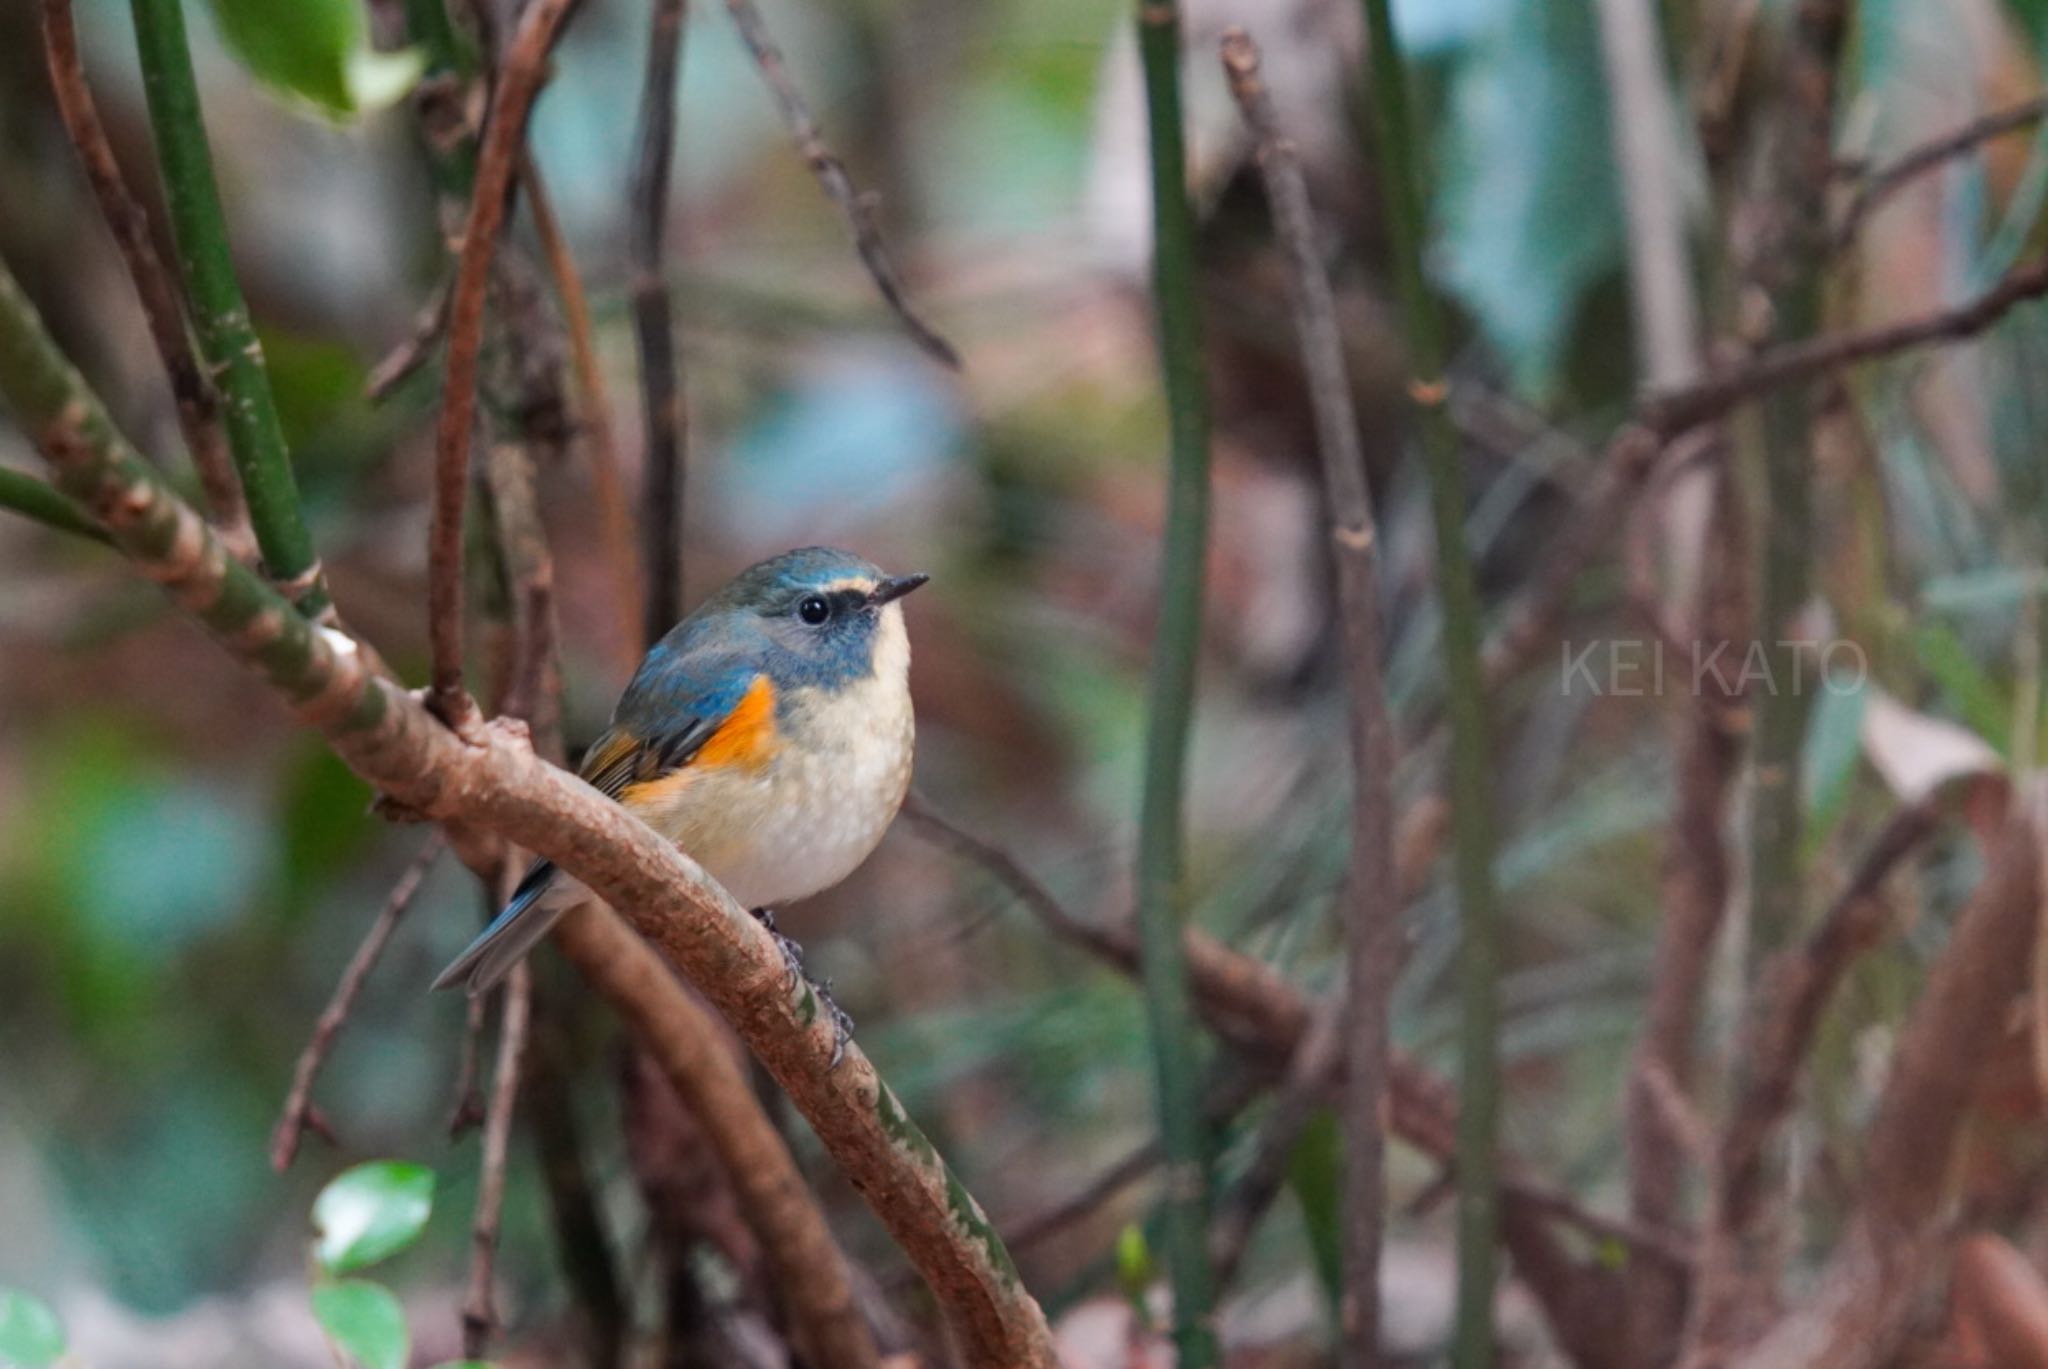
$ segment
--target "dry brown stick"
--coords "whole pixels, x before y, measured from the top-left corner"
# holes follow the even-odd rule
[[[1707,1345],[1690,1363],[1708,1366],[1725,1362],[1747,1369],[1869,1369],[1892,1363],[1920,1300],[1914,1294],[1944,1236],[1941,1220],[1957,1145],[1969,1121],[1982,1066],[2009,1032],[2013,1005],[2027,989],[2032,941],[2041,909],[2044,796],[2038,779],[2015,797],[1982,881],[1967,900],[1897,1040],[1888,1076],[1868,1130],[1855,1212],[1812,1298],[1778,1323],[1749,1351],[1725,1361]]]
[[[507,209],[530,111],[546,73],[549,56],[578,0],[534,0],[522,14],[494,86],[492,105],[481,140],[474,187],[450,298],[444,396],[437,427],[433,509],[429,537],[429,635],[433,663],[429,701],[435,713],[466,738],[474,733],[480,715],[463,682],[463,624],[462,541],[484,316],[494,249]]]
[[[682,595],[682,533],[687,434],[683,390],[665,262],[678,81],[686,6],[683,0],[654,0],[628,202],[629,295],[642,393],[644,458],[641,532],[647,588],[639,630],[642,644],[653,644],[680,618]]]
[[[913,310],[883,244],[870,199],[857,189],[843,163],[825,142],[807,104],[791,78],[781,52],[768,33],[753,0],[726,0],[726,7],[757,68],[769,86],[793,141],[823,190],[842,215],[862,263],[881,296],[908,333],[927,354],[950,368],[959,369],[962,361],[953,346]]]
[[[414,899],[431,865],[444,848],[439,834],[430,837],[399,878],[344,971],[298,1059],[292,1083],[272,1137],[270,1156],[273,1169],[281,1173],[290,1167],[315,1112],[311,1100],[312,1087],[362,989],[398,923]]]
[[[1647,1004],[1626,1083],[1623,1121],[1631,1217],[1640,1222],[1668,1227],[1680,1220],[1687,1145],[1673,1125],[1667,1095],[1682,1096],[1693,1078],[1701,1004],[1729,897],[1732,871],[1725,830],[1730,799],[1741,762],[1737,686],[1715,670],[1695,670],[1675,739],[1678,753],[1673,800],[1660,873],[1661,910]],[[1749,616],[1746,588],[1748,557],[1737,491],[1726,469],[1713,473],[1704,568],[1692,617],[1694,639],[1745,641]],[[1681,1270],[1647,1265],[1626,1271],[1631,1338],[1645,1363],[1666,1363],[1675,1345],[1687,1294]]]
[[[583,398],[578,420],[585,436],[602,540],[618,617],[613,652],[614,661],[621,670],[630,672],[640,655],[641,581],[631,534],[632,519],[627,503],[587,293],[538,166],[529,156],[523,159],[520,178],[534,226],[563,314],[572,366]]]
[[[401,383],[413,374],[425,363],[445,328],[450,295],[447,283],[436,285],[430,298],[419,310],[406,337],[370,368],[366,375],[364,386],[365,397],[374,403],[382,401]]]
[[[1221,39],[1222,60],[1230,88],[1253,137],[1277,232],[1288,263],[1289,292],[1308,384],[1327,505],[1346,680],[1347,728],[1353,791],[1343,913],[1346,977],[1342,1013],[1323,1030],[1312,1028],[1298,1048],[1250,1198],[1261,1209],[1279,1189],[1288,1153],[1312,1112],[1309,1085],[1340,1056],[1347,1064],[1343,1113],[1349,1140],[1343,1158],[1343,1294],[1339,1328],[1339,1363],[1351,1369],[1367,1369],[1378,1360],[1380,1259],[1385,1216],[1383,1127],[1390,1037],[1389,1010],[1400,957],[1400,893],[1394,852],[1393,733],[1384,692],[1376,531],[1335,298],[1321,253],[1320,236],[1295,148],[1283,133],[1261,73],[1258,48],[1243,30],[1232,28]],[[1247,1216],[1232,1227],[1231,1268],[1253,1223]]]
[[[1852,242],[1866,218],[1903,185],[1955,158],[1970,153],[1982,145],[2037,124],[2048,115],[2048,96],[2039,96],[1970,120],[1948,133],[1926,141],[1876,169],[1846,168],[1858,178],[1857,188],[1842,217],[1837,234],[1838,248]]]
[[[462,1313],[463,1357],[476,1361],[485,1358],[496,1323],[493,1287],[512,1123],[519,1093],[522,1058],[526,1042],[531,990],[530,968],[522,962],[512,970],[503,987],[498,1047],[482,1140],[478,1194],[471,1232],[471,1263]]]
[[[685,1103],[723,1165],[743,1215],[759,1241],[779,1300],[789,1313],[795,1345],[807,1363],[865,1369],[877,1363],[876,1349],[856,1303],[846,1263],[784,1140],[762,1108],[744,1069],[728,1050],[718,1022],[687,993],[657,955],[610,910],[593,904],[566,919],[556,934],[556,945],[587,980],[602,986],[637,1041],[650,1054]]]
[[[1756,1206],[1768,1198],[1761,1160],[1792,1104],[1795,1088],[1822,1014],[1852,962],[1879,938],[1889,909],[1880,896],[1884,881],[1932,835],[1939,822],[1940,807],[1928,801],[1901,808],[1887,821],[1824,916],[1799,945],[1781,952],[1769,966],[1742,1036],[1741,1056],[1747,1063],[1742,1085],[1719,1136],[1716,1224],[1739,1231],[1750,1223]]]
[[[1685,388],[1647,397],[1640,415],[1649,427],[1669,438],[1726,415],[1735,408],[1777,390],[1810,381],[1850,365],[1886,357],[1934,343],[1966,339],[1988,330],[2019,305],[2048,295],[2048,260],[2034,260],[2021,264],[1975,298],[1953,307],[1871,328],[1825,334],[1765,351],[1750,361]]]
[[[129,190],[98,112],[81,60],[71,0],[43,0],[42,21],[48,69],[60,115],[81,161],[99,209],[125,265],[143,311],[145,322],[170,384],[180,429],[220,537],[236,557],[247,562],[255,556],[254,536],[219,412],[220,397],[195,356],[178,288],[157,253],[146,212]]]

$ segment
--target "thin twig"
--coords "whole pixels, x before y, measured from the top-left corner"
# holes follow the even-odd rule
[[[768,33],[753,0],[726,0],[726,7],[757,68],[771,90],[793,141],[823,190],[842,215],[862,263],[885,303],[919,346],[940,363],[957,370],[962,362],[954,347],[914,311],[884,247],[870,198],[856,188],[843,162],[825,142],[807,104],[791,78],[781,52]]]
[[[531,986],[530,968],[523,962],[513,968],[503,987],[497,1054],[493,1070],[492,1089],[483,1130],[477,1200],[471,1230],[471,1263],[462,1313],[463,1357],[477,1361],[485,1358],[496,1323],[493,1291],[495,1259],[499,1234],[512,1123],[519,1093],[521,1068],[529,1017]]]
[[[599,513],[600,534],[611,575],[611,595],[616,601],[618,620],[613,654],[621,669],[630,670],[640,655],[641,586],[608,399],[597,351],[593,321],[583,283],[538,165],[529,156],[523,162],[520,178],[541,249],[562,310],[571,360],[583,400],[577,417],[584,436]]]
[[[1825,334],[1765,350],[1750,361],[1681,390],[1649,396],[1642,409],[1642,420],[1668,439],[1718,418],[1740,406],[1790,386],[1802,384],[1844,367],[1887,357],[1934,343],[1966,339],[1989,329],[2020,305],[2048,295],[2048,260],[2035,260],[2021,265],[1975,298],[1954,307],[1866,329]]]
[[[411,904],[431,866],[445,847],[439,832],[434,834],[405,868],[344,971],[298,1059],[292,1083],[272,1136],[270,1156],[273,1169],[280,1173],[289,1168],[299,1148],[312,1111],[311,1093],[314,1083],[367,980],[401,918]]]
[[[1222,37],[1222,59],[1229,84],[1252,135],[1278,234],[1288,263],[1289,288],[1314,416],[1327,506],[1346,676],[1347,733],[1354,790],[1344,906],[1346,985],[1342,1018],[1312,1030],[1299,1048],[1258,1167],[1246,1179],[1249,1197],[1218,1262],[1218,1281],[1229,1278],[1257,1212],[1279,1191],[1293,1142],[1312,1114],[1308,1088],[1340,1056],[1347,1064],[1343,1114],[1349,1139],[1343,1162],[1343,1288],[1338,1361],[1349,1369],[1367,1369],[1378,1360],[1380,1260],[1385,1215],[1383,1131],[1391,1002],[1400,953],[1400,889],[1394,849],[1393,732],[1384,691],[1376,531],[1335,297],[1321,253],[1320,234],[1294,147],[1283,134],[1251,37],[1234,27]]]
[[[70,0],[42,0],[43,32],[48,68],[61,117],[81,161],[102,217],[123,259],[143,311],[145,322],[169,381],[181,432],[222,540],[240,560],[255,555],[255,542],[219,410],[219,396],[195,358],[176,284],[157,253],[147,215],[127,185],[98,112],[82,63]]]
[[[646,581],[640,633],[645,646],[657,641],[681,617],[683,505],[687,455],[687,422],[665,261],[678,82],[686,6],[683,0],[656,0],[651,8],[646,64],[628,201],[629,294],[641,385],[644,445],[642,515],[642,552]]]
[[[1973,152],[1982,145],[2039,123],[2048,113],[2048,96],[2039,96],[1971,120],[1948,133],[1926,141],[1880,167],[1866,171],[1851,169],[1858,178],[1857,188],[1843,215],[1835,237],[1838,250],[1853,241],[1868,216],[1904,185],[1954,158]]]
[[[435,287],[427,302],[421,306],[406,337],[369,368],[365,378],[364,394],[372,403],[381,402],[401,383],[419,370],[427,361],[440,339],[446,324],[450,292],[445,281]]]
[[[494,88],[493,102],[477,161],[475,187],[465,227],[450,304],[444,397],[437,428],[433,511],[429,537],[429,633],[432,658],[431,701],[435,712],[460,733],[467,735],[478,722],[477,708],[463,685],[463,627],[462,538],[485,306],[496,240],[506,212],[530,110],[546,74],[549,56],[578,0],[534,0],[522,14]]]
[[[221,414],[265,572],[305,615],[325,621],[331,604],[323,572],[303,516],[297,485],[262,350],[231,261],[226,220],[216,185],[184,23],[182,0],[131,0],[131,13],[180,272],[206,368],[221,392]]]
[[[1724,824],[1742,753],[1733,692],[1738,686],[1715,670],[1699,670],[1676,729],[1678,758],[1660,881],[1661,902],[1651,986],[1626,1085],[1623,1119],[1631,1215],[1640,1222],[1664,1225],[1680,1220],[1685,1160],[1695,1153],[1672,1121],[1671,1095],[1681,1096],[1693,1078],[1698,1021],[1714,950],[1726,913],[1733,874]],[[1696,640],[1746,641],[1749,612],[1745,587],[1749,567],[1740,504],[1732,474],[1724,468],[1713,473],[1704,569],[1697,584],[1693,628]],[[1663,1266],[1628,1270],[1630,1335],[1644,1363],[1667,1362],[1680,1332],[1687,1289]]]

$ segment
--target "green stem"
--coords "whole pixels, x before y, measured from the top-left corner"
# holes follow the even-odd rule
[[[1175,1335],[1181,1369],[1207,1369],[1218,1354],[1211,1314],[1213,1273],[1207,1242],[1209,1170],[1182,937],[1185,919],[1183,807],[1187,748],[1201,626],[1209,492],[1209,435],[1196,278],[1194,221],[1186,190],[1186,166],[1179,78],[1179,12],[1174,0],[1141,0],[1138,29],[1149,120],[1155,236],[1154,285],[1171,448],[1159,618],[1148,693],[1148,724],[1136,871],[1143,982],[1150,1025],[1167,1174],[1165,1239],[1174,1295]]]
[[[1385,221],[1397,278],[1434,517],[1438,580],[1443,601],[1445,670],[1452,735],[1452,809],[1455,876],[1464,932],[1461,958],[1460,1105],[1456,1158],[1459,1273],[1454,1361],[1462,1369],[1480,1369],[1493,1363],[1492,1301],[1496,1277],[1499,1198],[1497,1164],[1500,1077],[1498,1051],[1500,936],[1494,868],[1495,839],[1489,780],[1490,752],[1480,661],[1481,626],[1478,601],[1463,535],[1465,500],[1458,438],[1445,402],[1443,321],[1423,273],[1424,201],[1418,143],[1409,105],[1405,68],[1386,0],[1365,0],[1371,67],[1371,107],[1382,178]]]
[[[104,543],[111,541],[105,530],[81,508],[45,481],[28,473],[0,467],[0,506],[25,516],[48,527]]]
[[[266,572],[307,616],[318,616],[330,606],[328,592],[301,509],[299,495],[260,344],[233,269],[226,226],[205,133],[180,0],[131,0],[131,12],[179,268],[203,357],[221,390],[225,425]]]

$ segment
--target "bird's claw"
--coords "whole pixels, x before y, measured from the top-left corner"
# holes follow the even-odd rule
[[[812,978],[804,968],[802,948],[795,940],[784,935],[777,929],[772,908],[753,909],[754,915],[771,937],[781,953],[787,975],[784,988],[793,990],[799,982],[807,985],[834,1026],[834,1046],[828,1069],[836,1069],[843,1060],[847,1046],[852,1038],[855,1021],[831,996],[831,980],[819,981]]]

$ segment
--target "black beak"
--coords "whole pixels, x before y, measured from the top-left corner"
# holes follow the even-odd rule
[[[927,582],[930,577],[921,573],[882,579],[868,595],[869,606],[878,607],[903,597]]]

